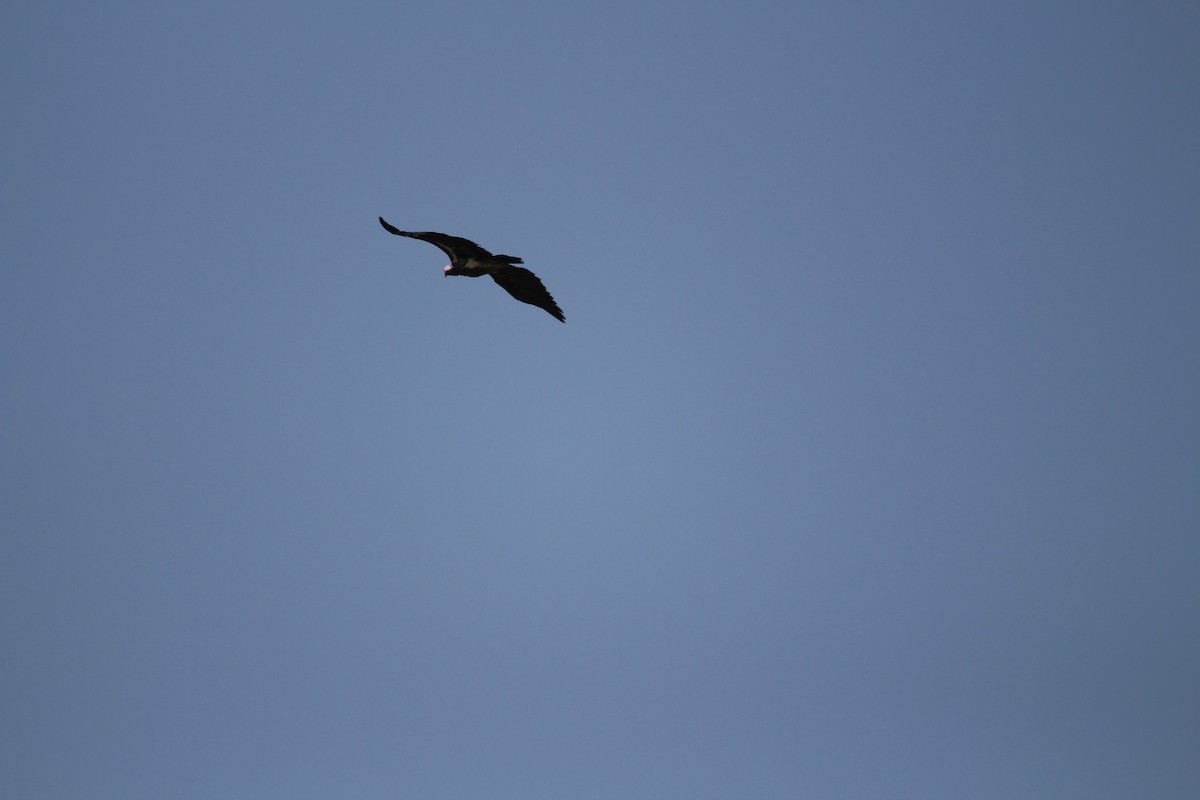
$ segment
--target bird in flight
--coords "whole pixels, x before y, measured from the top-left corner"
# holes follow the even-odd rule
[[[436,232],[408,232],[399,230],[380,217],[379,221],[383,228],[392,234],[426,241],[436,246],[448,255],[452,262],[444,267],[444,276],[458,275],[477,277],[487,274],[513,297],[520,301],[543,309],[560,321],[565,323],[564,315],[542,282],[532,271],[516,265],[523,263],[521,258],[505,255],[495,255],[467,239]]]

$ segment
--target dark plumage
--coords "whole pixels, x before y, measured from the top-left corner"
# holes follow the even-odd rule
[[[514,265],[523,263],[522,259],[502,254],[495,255],[467,239],[434,232],[408,232],[399,230],[380,217],[379,221],[383,228],[392,234],[421,240],[431,243],[447,254],[452,262],[444,268],[444,276],[457,275],[476,277],[487,274],[513,297],[522,302],[542,308],[561,322],[565,322],[565,316],[539,278],[530,270]]]

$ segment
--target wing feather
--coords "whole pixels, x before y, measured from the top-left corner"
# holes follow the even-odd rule
[[[491,272],[492,278],[513,297],[522,302],[542,308],[560,321],[565,323],[565,316],[539,278],[530,270],[516,266],[503,266]]]
[[[389,232],[395,235],[418,239],[433,244],[444,252],[453,261],[457,261],[470,258],[487,259],[492,257],[491,253],[470,240],[436,232],[413,232],[401,231],[388,223],[380,216],[379,223]]]

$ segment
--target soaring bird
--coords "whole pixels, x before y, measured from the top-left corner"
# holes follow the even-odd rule
[[[532,271],[516,265],[523,263],[521,258],[501,254],[495,255],[469,240],[436,232],[408,232],[399,230],[380,217],[379,221],[383,228],[392,234],[426,241],[441,249],[451,259],[451,263],[444,267],[444,276],[458,275],[477,277],[487,274],[501,287],[517,300],[543,309],[560,321],[565,323],[564,315],[542,282]]]

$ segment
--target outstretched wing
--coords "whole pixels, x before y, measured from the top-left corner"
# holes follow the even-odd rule
[[[515,299],[542,308],[560,321],[565,323],[565,316],[539,278],[528,269],[511,265],[498,268],[491,272],[492,278]]]
[[[467,239],[436,232],[408,232],[399,230],[380,217],[378,222],[389,232],[396,235],[422,240],[431,243],[448,255],[452,262],[470,258],[485,259],[491,258],[493,254]]]

